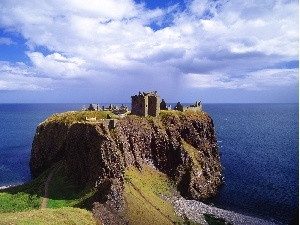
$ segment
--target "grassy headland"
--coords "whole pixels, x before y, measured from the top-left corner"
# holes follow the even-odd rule
[[[85,210],[91,210],[93,202],[105,203],[107,191],[105,185],[100,188],[87,187],[83,188],[72,182],[66,174],[62,164],[58,163],[33,180],[25,184],[16,187],[0,190],[0,225],[9,223],[18,224],[95,224],[92,213]],[[165,199],[178,194],[176,190],[176,185],[167,175],[148,165],[142,165],[138,170],[135,166],[130,166],[125,169],[124,180],[124,192],[125,208],[119,215],[131,224],[196,224],[186,219],[176,216],[172,204]],[[59,126],[68,127],[75,123],[84,123],[93,124],[93,121],[86,121],[86,118],[96,118],[97,120],[116,117],[111,112],[105,111],[80,111],[76,112],[68,112],[60,114],[54,114],[42,123],[37,130],[37,135],[50,127],[56,132]],[[146,120],[140,118],[135,120],[141,124],[146,124],[149,128],[153,127],[158,131],[165,132],[164,130],[168,121],[180,121],[181,118],[197,116],[201,118],[204,123],[209,119],[205,113],[198,113],[196,116],[194,112],[165,111],[161,111],[159,117],[147,117]],[[186,142],[182,142],[184,147],[189,154],[194,167],[202,167],[197,159],[199,157],[196,149]],[[49,184],[49,189],[48,196],[49,200],[47,205],[48,209],[40,209],[45,191],[45,183],[53,168],[57,168]],[[111,136],[116,135],[114,130],[111,130]],[[176,122],[170,126],[176,128]],[[170,133],[175,129],[171,128]],[[52,139],[58,142],[57,138]],[[49,140],[45,137],[45,141]]]

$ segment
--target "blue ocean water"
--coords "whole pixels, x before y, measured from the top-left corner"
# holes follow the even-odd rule
[[[209,113],[214,121],[221,157],[222,164],[224,168],[225,185],[221,186],[219,195],[212,199],[213,204],[219,207],[250,215],[267,219],[273,219],[287,224],[298,210],[299,170],[299,120],[298,115],[299,111],[298,104],[203,104],[203,110]],[[80,110],[84,104],[0,104],[0,187],[23,183],[31,179],[29,167],[29,161],[32,142],[37,125],[53,114],[73,110]]]
[[[31,147],[36,128],[38,124],[44,121],[48,117],[55,113],[73,110],[80,110],[83,104],[0,104],[0,171],[0,187],[19,184],[29,181],[31,178],[29,163]]]
[[[203,106],[204,110],[210,114],[214,121],[220,151],[222,155],[221,160],[224,169],[225,185],[221,188],[218,196],[212,200],[214,205],[231,210],[260,217],[267,219],[274,219],[287,224],[298,211],[299,193],[299,104],[208,104]]]

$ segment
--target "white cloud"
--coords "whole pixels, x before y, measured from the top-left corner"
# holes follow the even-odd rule
[[[0,90],[42,90],[49,89],[49,87],[52,83],[51,79],[38,77],[36,76],[34,71],[29,67],[22,63],[11,64],[6,62],[1,62],[0,60]]]
[[[235,89],[260,90],[266,89],[268,87],[294,87],[298,84],[298,79],[299,69],[266,69],[253,72],[249,72],[239,76],[234,77],[228,74],[215,73],[213,74],[194,74],[190,73],[181,80],[188,88],[212,88]]]
[[[27,55],[28,55],[37,71],[42,75],[43,75],[57,79],[73,79],[83,75],[84,73],[84,69],[80,67],[83,63],[84,65],[84,60],[82,60],[76,57],[72,57],[68,58],[58,53],[54,53],[46,56],[39,52],[28,52]]]
[[[27,69],[33,72],[31,78],[51,79],[53,82],[46,83],[52,88],[61,81],[66,84],[75,80],[93,80],[96,84],[113,78],[115,83],[121,82],[136,82],[136,86],[142,82],[140,78],[133,79],[129,73],[145,78],[144,73],[157,79],[158,76],[148,73],[145,69],[163,74],[170,84],[174,82],[179,78],[189,87],[199,88],[262,89],[271,86],[287,86],[296,84],[295,70],[273,68],[275,64],[298,60],[298,1],[271,0],[267,1],[256,0],[250,1],[228,1],[192,0],[188,2],[186,10],[180,11],[176,4],[165,9],[148,10],[143,4],[137,4],[132,0],[119,1],[115,0],[92,0],[88,2],[77,0],[66,0],[62,1],[54,0],[42,1],[38,0],[24,1],[1,1],[0,26],[8,32],[12,31],[20,33],[27,41],[28,49],[27,55],[31,61],[32,67]],[[12,44],[9,39],[0,39],[0,44]],[[39,47],[44,47],[50,51],[46,53],[41,51]],[[29,77],[20,72],[20,76],[29,81]],[[10,68],[14,66],[19,69],[17,65],[10,64]],[[5,81],[9,81],[7,73]],[[171,70],[172,74],[166,75]]]

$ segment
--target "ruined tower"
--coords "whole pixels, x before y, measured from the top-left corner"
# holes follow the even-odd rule
[[[149,93],[142,92],[144,93],[139,92],[139,94],[134,96],[131,96],[132,100],[132,107],[131,114],[141,116],[147,116],[149,115],[155,117],[159,115],[160,109],[160,99],[156,92],[147,92]]]

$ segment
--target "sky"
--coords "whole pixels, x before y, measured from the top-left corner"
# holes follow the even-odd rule
[[[131,103],[131,96],[140,92],[155,91],[168,102],[182,102],[191,103],[197,101],[205,103],[299,103],[299,0],[134,0],[12,0],[0,0],[0,103]]]

